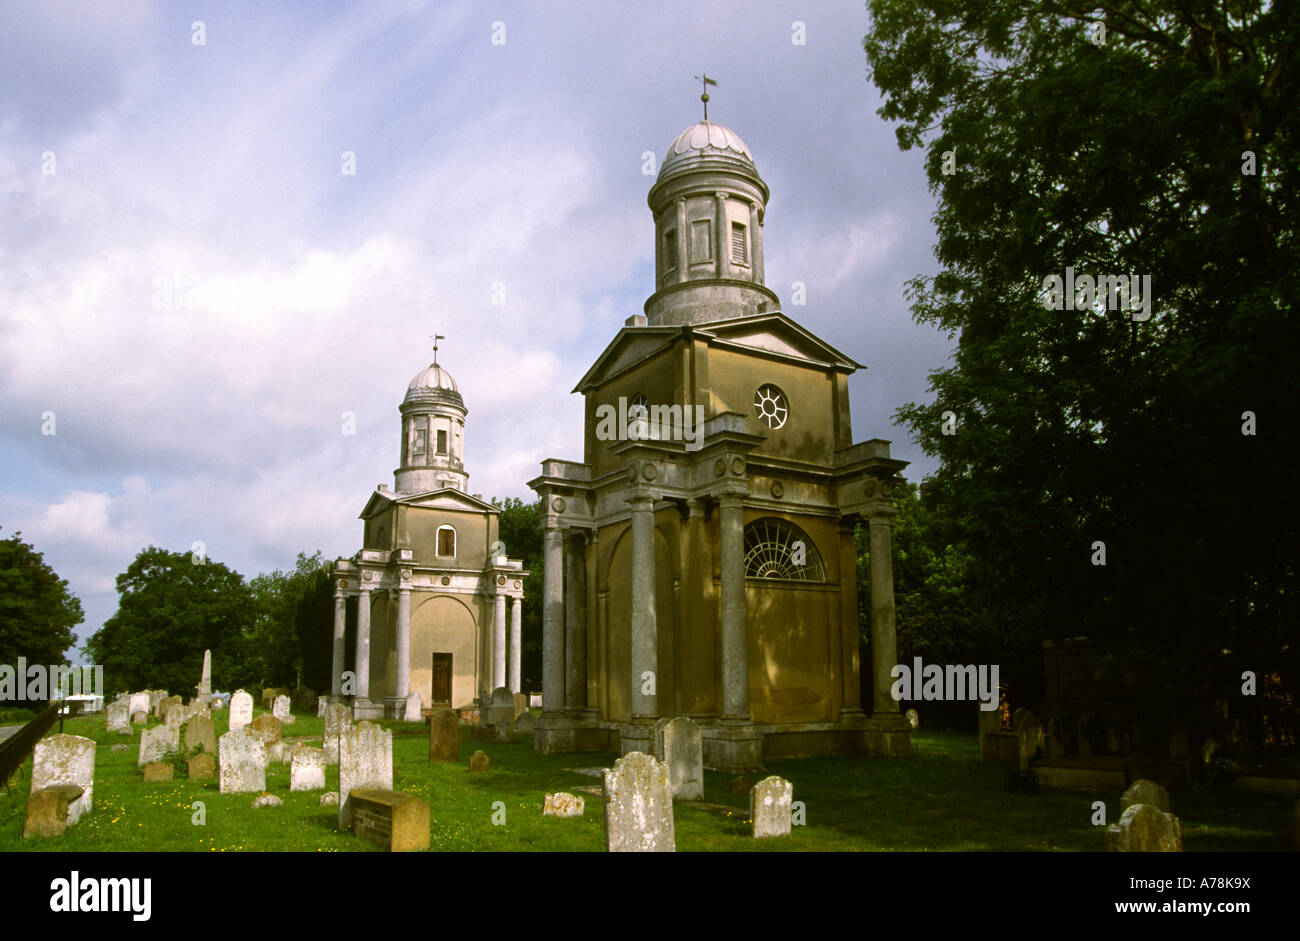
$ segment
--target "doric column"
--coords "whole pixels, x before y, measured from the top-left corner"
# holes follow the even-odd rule
[[[346,598],[341,587],[336,587],[334,598],[335,603],[333,637],[331,695],[336,698],[341,695],[342,685],[342,675],[344,667],[345,655]]]
[[[749,718],[747,619],[745,588],[743,518],[743,495],[725,492],[719,496],[720,516],[721,634],[722,713],[724,718]]]
[[[370,645],[370,591],[363,584],[358,594],[358,609],[355,665],[356,673],[356,698],[363,700],[369,699]]]
[[[897,650],[891,550],[892,519],[896,512],[889,499],[873,501],[868,510],[872,620],[873,714],[900,713],[899,703],[892,696],[890,691],[893,684],[892,668],[897,665]],[[878,486],[887,499],[892,488],[887,482],[878,482]],[[867,486],[870,492],[874,490],[870,481]]]
[[[841,712],[851,714],[855,717],[861,717],[860,658],[860,636],[858,616],[857,573],[854,539],[856,517],[841,518],[837,530],[841,587],[839,619],[840,631],[839,636],[841,655],[837,676],[841,693]]]
[[[585,548],[583,535],[577,534],[568,540],[566,556],[565,608],[566,701],[566,707],[571,712],[586,708],[586,665],[585,592],[583,587],[585,563]]]
[[[493,636],[494,654],[493,689],[506,686],[506,598],[503,592],[504,586],[497,584],[494,599],[494,617],[493,621],[494,631]]]
[[[565,695],[562,568],[563,562],[562,536],[559,528],[549,528],[544,531],[543,550],[544,579],[543,592],[543,708],[545,713],[559,713],[565,709]]]
[[[730,244],[729,227],[727,223],[726,202],[728,194],[719,190],[715,195],[716,260],[717,258],[716,277],[720,279],[730,277],[729,250]]]
[[[646,490],[638,489],[627,499],[631,505],[632,565],[631,634],[631,698],[633,719],[657,716],[657,688],[658,682],[655,560],[653,498]],[[656,692],[642,692],[648,689]]]
[[[521,649],[522,627],[522,598],[516,597],[512,599],[510,620],[509,689],[515,693],[522,692],[521,683]]]
[[[396,688],[395,693],[397,698],[404,699],[409,695],[410,689],[409,681],[410,675],[410,603],[409,572],[403,570],[399,575],[403,579],[398,592],[396,635]]]
[[[676,203],[676,215],[677,225],[675,242],[676,246],[676,275],[675,280],[678,284],[687,280],[688,260],[688,240],[686,202],[684,197],[679,197]]]
[[[750,202],[750,262],[753,279],[757,284],[764,284],[764,271],[760,215],[758,202]]]

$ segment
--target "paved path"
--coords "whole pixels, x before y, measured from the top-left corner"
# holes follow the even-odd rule
[[[0,742],[2,742],[23,727],[23,725],[13,725],[9,726],[0,727]]]

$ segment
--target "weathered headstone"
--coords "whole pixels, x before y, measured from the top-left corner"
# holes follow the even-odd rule
[[[253,703],[251,695],[242,689],[235,692],[230,700],[229,727],[231,731],[242,729],[252,721],[252,715]]]
[[[291,791],[323,789],[326,785],[326,765],[324,750],[300,744],[293,748],[291,767]]]
[[[1112,852],[1182,852],[1182,846],[1180,821],[1175,815],[1162,811],[1154,805],[1138,803],[1129,806],[1123,813],[1119,822],[1108,826],[1106,835],[1107,849]]]
[[[266,747],[249,729],[242,728],[225,733],[219,739],[218,757],[220,788],[220,793],[235,793],[258,792],[265,790],[266,761]]]
[[[769,776],[754,786],[750,793],[750,811],[754,838],[785,836],[791,834],[792,822],[792,803],[793,787],[792,783],[777,776]]]
[[[291,762],[293,750],[296,746],[282,739],[267,745],[268,763],[287,763]]]
[[[204,752],[191,757],[187,763],[188,778],[195,780],[206,780],[214,777],[216,764],[214,752]]]
[[[320,806],[337,806],[338,802],[338,795],[337,791],[329,791],[321,795],[319,802]]]
[[[481,750],[476,750],[472,756],[469,765],[469,772],[479,772],[489,770],[490,764],[489,756]]]
[[[558,792],[554,794],[545,794],[543,815],[562,817],[576,817],[583,816],[585,804],[583,798],[567,792]]]
[[[1041,726],[1033,713],[1026,709],[1022,708],[1015,711],[1014,726],[1018,737],[1020,770],[1025,771],[1029,770],[1030,763],[1043,741],[1043,734]]]
[[[1123,794],[1120,800],[1120,807],[1122,811],[1135,804],[1149,804],[1164,812],[1170,812],[1170,802],[1167,790],[1156,782],[1144,779],[1140,779],[1133,782]]]
[[[112,733],[131,734],[129,706],[129,702],[120,699],[108,704],[106,711],[106,730]]]
[[[176,739],[172,729],[164,725],[142,731],[139,748],[138,766],[142,767],[150,763],[161,761],[177,750],[173,743]]]
[[[330,696],[319,696],[317,700],[317,717],[322,718],[325,716],[326,710],[330,704]]]
[[[156,708],[157,717],[165,720],[168,714],[169,710],[175,707],[183,711],[183,699],[179,696],[171,696],[165,698],[159,702]]]
[[[675,843],[671,781],[668,768],[649,755],[632,751],[616,761],[614,768],[604,770],[604,782],[606,843],[608,851],[675,851]]]
[[[422,718],[422,701],[419,692],[412,690],[406,698],[403,717],[404,721],[420,721]]]
[[[169,693],[165,690],[147,690],[148,700],[148,711],[161,719],[161,714],[157,708],[162,701],[168,698]]]
[[[339,739],[339,824],[341,831],[351,826],[351,807],[348,796],[353,788],[370,788],[392,790],[392,732],[364,720],[342,733]]]
[[[294,724],[294,719],[291,713],[291,708],[290,697],[283,695],[279,695],[273,700],[272,714],[274,718],[278,720],[283,724]]]
[[[457,762],[459,757],[459,717],[455,711],[448,709],[443,709],[430,716],[429,751],[429,762]]]
[[[188,752],[200,747],[206,753],[215,755],[217,746],[213,719],[199,715],[188,720],[183,726],[184,748]]]
[[[514,698],[512,693],[505,687],[498,687],[492,692],[487,721],[495,728],[497,740],[507,740],[513,736],[516,716]]]
[[[251,807],[257,809],[268,807],[278,807],[283,806],[283,800],[277,796],[267,794],[257,798],[252,802]]]
[[[915,708],[911,708],[906,711],[905,716],[911,728],[916,730],[919,726],[919,713]]]
[[[301,688],[291,693],[291,706],[294,711],[302,713],[308,713],[316,707],[317,703],[317,695],[315,691],[309,688]]]
[[[526,735],[533,734],[535,730],[535,721],[533,716],[530,712],[525,712],[516,719],[515,726],[515,735]]]
[[[703,748],[701,726],[689,717],[680,716],[675,718],[659,720],[654,729],[655,757],[668,765],[673,796],[682,800],[703,800]]]
[[[129,714],[132,718],[132,722],[136,722],[135,717],[138,713],[143,713],[146,717],[150,711],[150,698],[148,692],[139,692],[131,694],[129,701]]]
[[[185,706],[183,715],[185,722],[197,716],[201,716],[210,718],[211,714],[211,709],[208,703],[200,700],[196,698]]]
[[[71,786],[81,787],[82,793],[67,805],[68,825],[74,824],[83,813],[92,809],[95,759],[95,743],[88,738],[66,734],[54,734],[38,741],[34,749],[31,777],[31,791],[36,792],[50,787]]]
[[[252,720],[248,727],[264,744],[269,745],[281,740],[281,721],[272,715],[263,714]]]
[[[131,746],[125,743],[112,744],[110,751],[115,752],[125,752],[130,750]]]
[[[173,780],[174,774],[174,767],[172,763],[159,761],[146,764],[143,772],[145,782],[151,782],[168,781]]]
[[[179,704],[173,704],[165,707],[164,716],[164,722],[167,727],[179,730],[184,718],[184,707]]]
[[[517,719],[529,711],[528,698],[526,694],[520,693],[514,693],[513,696],[515,708],[515,718]]]
[[[748,794],[754,785],[753,779],[745,775],[739,775],[733,779],[728,788],[732,794]]]
[[[351,712],[345,704],[339,703],[331,703],[326,709],[324,720],[323,745],[326,755],[327,764],[337,764],[339,759],[338,743],[340,735],[352,726]]]
[[[27,802],[23,836],[24,840],[35,836],[46,837],[58,837],[64,834],[69,823],[69,808],[81,795],[82,789],[74,785],[61,785],[44,788],[30,793]]]

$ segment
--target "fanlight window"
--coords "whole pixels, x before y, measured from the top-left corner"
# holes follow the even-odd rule
[[[451,526],[442,526],[437,530],[436,543],[436,555],[440,557],[454,557],[456,552],[456,532]]]
[[[754,402],[755,411],[760,421],[764,422],[769,428],[779,429],[785,424],[789,414],[788,402],[783,392],[773,384],[765,384],[756,391]]]
[[[782,519],[770,517],[755,520],[744,528],[745,561],[745,577],[817,581],[825,581],[824,569],[818,551],[810,538],[798,527]]]

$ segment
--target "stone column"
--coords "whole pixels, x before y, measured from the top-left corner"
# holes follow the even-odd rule
[[[677,222],[676,243],[676,261],[677,271],[675,281],[679,283],[686,281],[689,262],[689,255],[686,206],[685,197],[679,197],[676,204],[676,218]]]
[[[726,208],[727,193],[720,191],[715,193],[716,266],[716,278],[729,278],[731,274],[729,261],[730,237]]]
[[[720,513],[721,637],[722,713],[724,718],[749,718],[748,682],[747,617],[745,589],[743,520],[743,495],[735,493],[724,493],[719,496]]]
[[[856,517],[845,517],[840,520],[837,530],[841,586],[839,615],[840,629],[839,637],[841,654],[837,678],[841,692],[841,716],[862,719],[860,677],[860,638],[858,614],[857,573],[854,539]]]
[[[889,693],[894,682],[890,672],[897,663],[896,632],[891,550],[892,517],[897,512],[889,502],[877,502],[870,507],[868,515],[870,559],[870,581],[872,600],[872,640],[873,714],[900,714],[900,705]]]
[[[566,699],[566,707],[571,712],[584,709],[586,705],[586,649],[584,572],[585,564],[585,548],[583,536],[579,533],[569,540],[566,556],[565,609]]]
[[[750,246],[750,262],[753,279],[757,284],[763,284],[765,275],[764,271],[760,215],[757,202],[750,202]]]
[[[369,700],[370,638],[370,591],[363,585],[358,594],[358,607],[355,670],[357,675],[356,698],[362,700]]]
[[[562,537],[559,528],[549,528],[544,531],[543,557],[544,573],[543,596],[543,708],[545,713],[561,713],[565,708],[564,642],[563,634]]]
[[[521,685],[521,648],[522,626],[522,599],[517,597],[512,599],[510,620],[509,689],[515,693],[522,692]]]
[[[331,694],[336,699],[341,695],[342,685],[342,676],[345,660],[346,598],[341,588],[336,588],[334,599],[335,603],[333,637]]]
[[[397,698],[405,700],[410,691],[409,681],[410,675],[410,598],[409,579],[404,578],[398,593],[396,635],[396,685],[395,694]],[[402,571],[401,576],[409,576],[408,572]]]
[[[493,689],[505,686],[507,681],[506,672],[506,598],[503,592],[504,586],[497,585],[494,600],[493,639],[494,651]]]
[[[632,564],[631,635],[631,696],[633,720],[655,717],[657,713],[657,627],[653,496],[639,488],[627,499],[631,505]],[[653,693],[643,692],[649,680],[653,680]]]

